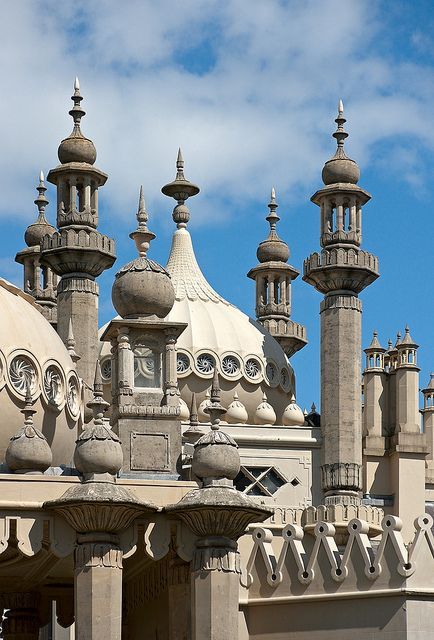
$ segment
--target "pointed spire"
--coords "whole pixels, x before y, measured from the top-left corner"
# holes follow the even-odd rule
[[[397,333],[395,345],[394,344],[395,348],[400,345],[401,339],[401,333],[399,330]]]
[[[314,402],[312,402],[311,409],[311,413],[316,413],[316,406]]]
[[[73,362],[76,363],[80,358],[76,352],[75,349],[76,342],[74,337],[72,324],[72,320],[70,317],[68,327],[68,334],[66,342],[66,346],[69,354]]]
[[[434,373],[431,373],[430,375],[430,379],[426,388],[426,390],[434,390]]]
[[[43,172],[41,169],[39,177],[39,183],[37,187],[38,195],[34,202],[38,208],[38,212],[37,224],[48,224],[45,214],[46,207],[49,203],[45,195],[47,189],[45,185]]]
[[[93,399],[85,405],[93,411],[93,422],[95,426],[102,426],[104,423],[103,417],[110,404],[103,399],[103,385],[99,358],[96,363],[93,390]]]
[[[190,414],[190,427],[194,428],[198,426],[199,422],[198,417],[197,403],[196,394],[197,393],[193,392],[191,397]]]
[[[276,201],[276,195],[274,187],[272,187],[270,201],[268,205],[270,212],[265,219],[269,222],[270,228],[270,236],[273,232],[275,233],[277,223],[280,219],[276,212],[278,205]]]
[[[409,325],[406,325],[405,330],[405,334],[403,339],[400,343],[400,345],[413,346],[413,347],[417,346],[410,334],[410,330],[408,326]]]
[[[178,228],[186,227],[190,217],[189,208],[185,205],[185,201],[190,197],[198,194],[200,190],[198,187],[186,179],[184,173],[184,161],[181,149],[180,147],[178,150],[176,165],[176,176],[175,180],[163,186],[161,190],[163,194],[175,199],[178,203],[173,210],[172,217]]]
[[[344,125],[346,121],[344,114],[343,103],[340,98],[338,105],[338,115],[335,121],[337,125],[337,130],[333,133],[333,137],[337,140],[337,150],[335,156],[337,158],[345,158],[347,157],[344,151],[344,144],[345,140],[348,136],[348,134],[344,129]]]
[[[74,92],[71,98],[74,104],[72,108],[69,112],[73,119],[74,125],[74,130],[72,135],[81,133],[80,130],[80,126],[81,118],[85,115],[85,111],[81,107],[81,102],[83,98],[80,93],[80,86],[78,77],[76,77],[74,83]]]
[[[134,240],[138,252],[140,257],[146,257],[150,244],[150,242],[157,236],[147,228],[148,214],[145,208],[145,202],[143,190],[143,186],[140,187],[138,210],[136,216],[138,222],[138,226],[136,230],[129,234],[129,237]]]
[[[211,389],[210,405],[203,410],[210,416],[211,426],[211,430],[219,430],[220,416],[226,413],[226,409],[220,405],[220,395],[221,393],[217,368],[215,366]]]
[[[37,411],[33,408],[34,400],[32,399],[31,386],[31,378],[28,374],[25,378],[25,387],[26,391],[25,398],[25,405],[21,412],[24,416],[24,427],[33,427],[33,416]]]
[[[378,340],[378,334],[377,330],[373,330],[373,336],[371,342],[367,348],[365,349],[365,353],[367,353],[371,351],[380,352],[384,352],[385,350],[381,345]]]

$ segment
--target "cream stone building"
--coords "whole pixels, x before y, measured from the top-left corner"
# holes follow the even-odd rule
[[[118,268],[111,293],[117,316],[101,328],[98,319],[99,276],[115,262],[115,241],[99,232],[99,192],[108,176],[95,166],[96,148],[81,131],[82,99],[77,79],[72,100],[73,131],[58,147],[59,164],[46,177],[57,189],[56,228],[47,222],[44,175],[37,186],[38,218],[25,231],[26,246],[15,258],[24,268],[23,290],[0,279],[0,452],[0,598],[3,611],[2,636],[8,640],[64,639],[93,640],[189,640],[434,639],[434,545],[432,515],[434,500],[434,376],[419,395],[418,347],[408,329],[385,349],[374,332],[362,371],[362,291],[379,276],[378,258],[362,248],[363,209],[371,197],[359,184],[360,170],[346,154],[343,104],[338,107],[335,155],[323,165],[322,185],[312,197],[320,218],[320,248],[303,262],[303,280],[318,289],[321,330],[321,409],[303,412],[297,404],[296,379],[290,358],[307,344],[306,329],[292,318],[291,282],[300,274],[289,262],[289,246],[277,235],[278,206],[273,188],[268,206],[268,235],[257,249],[257,264],[247,273],[256,285],[256,319],[249,318],[212,288],[197,262],[188,226],[190,213],[187,203],[200,189],[185,177],[182,153],[178,153],[175,178],[161,189],[173,201],[174,236],[165,268],[152,259],[153,234],[141,189],[129,264]]]

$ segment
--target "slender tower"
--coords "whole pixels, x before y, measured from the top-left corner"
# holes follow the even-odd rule
[[[291,320],[291,282],[298,277],[299,273],[296,269],[287,263],[290,253],[288,245],[277,235],[276,226],[280,219],[276,212],[278,205],[276,201],[275,189],[272,188],[270,201],[268,205],[269,213],[266,218],[270,226],[269,235],[258,247],[257,254],[259,264],[249,271],[248,277],[256,281],[256,317],[281,345],[288,358],[304,347],[307,343],[305,327]]]
[[[37,187],[38,195],[34,202],[38,209],[37,220],[27,227],[24,237],[27,247],[15,255],[15,260],[23,265],[24,277],[23,287],[25,292],[33,296],[36,302],[40,305],[41,311],[45,318],[56,328],[57,324],[57,277],[49,267],[40,263],[41,247],[41,241],[45,235],[53,235],[56,230],[47,220],[45,213],[46,208],[49,203],[45,195],[46,189],[42,170],[39,177],[39,183]]]
[[[361,317],[362,307],[358,294],[378,277],[378,258],[360,249],[361,240],[362,208],[371,196],[357,185],[360,175],[359,166],[344,153],[344,142],[348,135],[344,130],[343,104],[340,100],[337,119],[337,130],[333,135],[337,141],[337,149],[333,158],[326,162],[322,172],[322,178],[325,186],[314,194],[310,200],[320,207],[321,231],[321,253],[313,253],[305,260],[303,279],[325,296],[320,306],[321,328],[321,425],[323,433],[323,447],[322,484],[326,505],[359,505],[362,486],[362,426],[361,403]]]
[[[51,236],[46,235],[42,241],[41,262],[49,267],[61,278],[58,287],[58,333],[66,345],[72,328],[76,341],[75,348],[80,359],[77,365],[78,373],[88,386],[92,386],[98,351],[98,305],[99,289],[95,279],[106,269],[110,268],[115,260],[115,241],[98,232],[98,188],[106,183],[107,175],[95,167],[96,150],[92,141],[83,136],[80,126],[81,119],[85,114],[81,106],[82,99],[78,79],[76,79],[72,99],[74,107],[69,112],[74,122],[73,132],[60,143],[58,151],[60,165],[50,171],[46,179],[57,186],[57,223],[58,231]]]

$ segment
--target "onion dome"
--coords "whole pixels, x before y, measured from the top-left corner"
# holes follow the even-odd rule
[[[248,414],[245,407],[239,400],[237,392],[235,392],[233,398],[233,402],[229,406],[226,413],[226,419],[228,423],[233,424],[245,424],[248,419]]]
[[[254,418],[255,424],[262,425],[273,425],[276,421],[276,414],[272,406],[268,402],[266,394],[264,392],[262,402],[258,406],[256,410]]]
[[[190,412],[188,406],[184,400],[180,397],[179,397],[180,417],[179,415],[181,422],[185,422],[189,421],[190,417]]]
[[[340,183],[344,183],[357,184],[360,177],[360,170],[356,162],[348,157],[345,153],[344,148],[344,140],[348,137],[348,133],[344,131],[344,124],[346,120],[343,115],[343,103],[340,99],[338,109],[338,115],[335,121],[337,124],[337,130],[333,133],[333,137],[337,140],[337,149],[335,155],[325,163],[322,173],[322,178],[325,185]]]
[[[53,235],[56,230],[53,226],[48,223],[45,214],[46,207],[49,203],[45,195],[46,189],[42,170],[40,173],[39,184],[36,188],[38,192],[38,196],[34,202],[38,208],[38,216],[36,221],[27,227],[24,238],[28,247],[38,246],[45,235]]]
[[[5,457],[6,463],[10,470],[16,473],[42,473],[50,467],[52,462],[52,453],[49,445],[45,437],[39,430],[34,427],[33,420],[33,415],[37,412],[33,407],[34,402],[31,392],[31,382],[30,377],[26,377],[26,392],[25,405],[21,412],[25,416],[24,425],[11,439],[6,451]]]
[[[226,414],[226,409],[220,405],[220,390],[217,370],[215,368],[211,393],[210,404],[207,410],[210,417],[211,425],[210,431],[204,435],[195,443],[192,464],[192,471],[196,477],[202,480],[205,486],[212,486],[218,484],[227,484],[225,480],[233,481],[240,471],[240,459],[236,442],[227,434],[221,431],[219,427],[221,415]]]
[[[303,426],[305,423],[305,418],[304,414],[302,410],[296,403],[295,397],[293,394],[290,404],[286,408],[283,415],[283,424],[286,426]]]
[[[74,125],[72,133],[60,143],[58,150],[58,155],[59,161],[63,164],[74,162],[93,165],[96,160],[96,149],[93,142],[82,134],[80,126],[81,120],[85,113],[80,104],[83,98],[80,93],[80,87],[78,78],[76,78],[74,85],[74,93],[71,98],[74,104],[73,108],[69,112],[73,119]]]
[[[173,307],[175,296],[169,273],[159,264],[147,258],[147,252],[151,241],[156,235],[147,228],[148,213],[146,213],[142,187],[141,187],[137,214],[138,228],[129,235],[134,240],[140,256],[124,266],[117,272],[112,289],[112,301],[116,310],[122,318],[137,318],[145,316],[155,315],[161,318],[165,317]]]
[[[274,186],[271,191],[271,198],[268,206],[270,212],[266,219],[269,222],[270,230],[268,238],[259,244],[257,251],[257,257],[260,263],[271,262],[269,261],[287,262],[290,254],[288,245],[278,237],[276,230],[276,225],[280,219],[276,212],[278,205],[276,201],[276,196]]]
[[[103,399],[103,388],[99,361],[97,361],[94,385],[93,399],[85,405],[93,411],[93,421],[86,426],[76,442],[76,447],[74,455],[74,462],[77,470],[86,476],[90,476],[94,474],[105,474],[116,475],[122,467],[123,459],[121,444],[119,438],[109,427],[104,424],[104,413],[110,405]]]
[[[201,422],[208,422],[209,420],[209,416],[206,410],[209,406],[211,401],[210,400],[210,393],[207,389],[204,400],[201,402],[198,408],[198,417]]]

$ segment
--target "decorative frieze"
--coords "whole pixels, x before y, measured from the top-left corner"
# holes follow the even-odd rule
[[[320,313],[328,309],[343,309],[354,310],[362,313],[362,301],[357,297],[353,295],[329,294],[321,301],[320,306]]]
[[[58,285],[58,294],[68,293],[73,292],[86,293],[90,293],[97,296],[99,295],[99,286],[95,280],[89,278],[83,277],[62,277]]]
[[[83,569],[89,567],[105,567],[122,569],[122,557],[123,555],[121,549],[109,543],[96,543],[91,542],[78,544],[75,550],[75,569]]]

